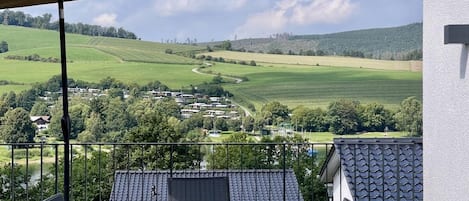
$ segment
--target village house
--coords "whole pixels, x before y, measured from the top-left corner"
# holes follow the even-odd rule
[[[38,131],[40,131],[47,130],[50,123],[51,117],[49,116],[30,116],[30,119],[34,125],[36,125]]]

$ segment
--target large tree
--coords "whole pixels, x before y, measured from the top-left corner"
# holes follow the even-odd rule
[[[161,145],[162,146],[141,146],[119,147],[117,154],[120,154],[118,165],[125,169],[127,165],[134,167],[141,167],[142,163],[147,167],[151,169],[159,168],[166,169],[174,168],[175,169],[186,169],[195,167],[201,160],[202,155],[198,151],[197,147]],[[130,130],[125,136],[125,141],[132,142],[145,143],[143,142],[172,143],[183,142],[187,141],[181,133],[176,132],[169,122],[171,118],[157,111],[150,111],[147,112],[137,119],[138,125]],[[130,165],[125,160],[127,156],[127,152],[130,152]]]
[[[327,128],[326,114],[325,111],[320,108],[312,109],[303,106],[299,106],[293,110],[292,115],[292,123],[295,124],[297,131],[316,131],[321,132],[326,130]]]
[[[408,132],[412,136],[421,136],[423,131],[422,128],[422,106],[421,102],[414,97],[409,97],[402,101],[398,110],[394,117],[396,124],[397,129]]]
[[[5,115],[3,123],[2,121],[2,126],[0,130],[0,135],[5,143],[26,143],[33,142],[36,130],[35,126],[31,122],[29,114],[25,109],[21,108],[17,108],[9,111]]]
[[[346,134],[352,134],[358,131],[360,123],[359,109],[360,105],[359,101],[345,100],[338,100],[340,101],[335,101],[331,103],[328,107],[328,117],[330,125],[329,129],[332,133],[341,135]]]
[[[273,101],[275,102],[270,102],[263,106],[261,110],[262,115],[268,125],[277,124],[281,123],[284,121],[289,119],[289,111],[288,106],[284,105],[277,101]]]
[[[50,112],[46,103],[42,101],[37,101],[33,106],[30,113],[32,117],[33,116],[46,116],[50,115]]]
[[[373,131],[371,132],[378,131],[382,132],[384,131],[387,126],[388,128],[389,129],[393,129],[394,125],[393,127],[394,122],[392,118],[392,114],[390,110],[385,109],[383,105],[381,104],[376,103],[372,103],[363,107],[362,112],[361,110],[362,127],[367,131]]]

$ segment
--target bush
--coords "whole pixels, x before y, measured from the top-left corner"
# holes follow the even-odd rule
[[[9,48],[8,50],[8,43],[5,41],[1,41],[0,44],[0,53],[8,52]]]
[[[256,62],[253,60],[251,60],[249,64],[251,66],[257,66]]]
[[[167,54],[173,54],[173,50],[171,49],[166,49],[165,52]]]

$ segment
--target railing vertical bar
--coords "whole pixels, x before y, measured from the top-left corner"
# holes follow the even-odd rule
[[[87,145],[83,145],[84,149],[84,170],[85,172],[84,177],[84,181],[85,195],[84,193],[85,201],[89,200],[88,199],[87,193],[88,187],[88,183],[87,176],[88,172],[87,161],[88,161],[87,148],[88,146]]]
[[[241,200],[244,200],[244,187],[243,183],[244,177],[242,173],[243,171],[244,173],[244,168],[243,163],[244,165],[243,158],[243,147],[244,149],[243,145],[239,145],[240,147],[240,159],[241,175],[240,173],[241,177]]]
[[[54,179],[55,177],[54,186],[55,190],[54,193],[57,194],[58,192],[58,169],[59,165],[58,154],[58,145],[56,145],[58,144],[54,145],[55,151],[55,158],[54,165],[55,163],[54,172]]]
[[[313,172],[314,168],[314,164],[316,156],[315,157],[314,150],[314,144],[311,144],[311,165],[310,169],[311,171],[310,175],[311,181],[311,200],[314,201],[314,170]]]
[[[327,160],[329,148],[328,150],[328,144],[326,144],[325,155],[326,160]],[[329,180],[328,175],[328,168],[325,168],[326,181]],[[326,194],[328,198],[328,201],[332,198],[329,198],[328,194]],[[339,157],[339,162],[340,164],[340,160],[341,160]]]
[[[71,144],[69,145],[70,151],[70,163],[69,165],[70,169],[69,182],[70,186],[73,186],[73,145]],[[70,189],[71,192],[69,193],[70,197],[70,200],[73,200],[73,191],[74,193],[73,189]],[[65,164],[67,163],[64,159],[64,168],[66,167]],[[64,146],[65,147],[67,147],[66,143]],[[65,174],[64,177],[65,178],[66,178]]]
[[[116,173],[116,168],[117,170],[116,163],[116,146],[117,145],[113,144],[113,154],[112,152],[113,158],[113,177],[115,177]],[[117,191],[117,185],[114,179],[112,180],[114,180],[113,184],[114,190],[112,192],[112,199],[110,200],[115,201],[115,191]]]
[[[101,188],[102,184],[101,171],[101,159],[102,161],[101,157],[102,153],[101,144],[99,144],[98,147],[98,182],[99,188],[98,186],[99,200],[101,201],[102,199],[102,190],[101,192],[102,186]]]
[[[412,171],[413,169],[412,174],[412,186],[414,186],[414,187],[412,191],[412,199],[416,199],[415,196],[415,169],[416,171],[415,164],[415,159],[416,149],[415,151],[416,144],[414,143],[410,146],[412,146]]]
[[[286,201],[286,144],[284,141],[283,146],[283,151],[282,149],[283,155],[282,153],[283,157],[283,165],[282,163],[283,169],[283,201]]]
[[[259,153],[255,154],[255,168],[254,166],[255,172],[254,170],[255,174],[255,192],[254,197],[255,195],[255,201],[259,200],[258,199],[258,194],[259,196],[258,189],[258,174],[257,169],[259,168],[258,165],[258,156],[261,151],[257,150]],[[261,147],[259,146],[254,146],[256,147]],[[255,150],[254,147],[253,148],[252,150]]]
[[[385,197],[385,168],[384,170],[385,164],[385,160],[384,145],[380,145],[381,151],[381,156],[382,162],[381,166],[382,182],[382,198],[384,201]]]
[[[26,195],[26,200],[29,200],[29,178],[28,180],[29,176],[29,147],[31,145],[26,146],[26,170],[25,179]]]
[[[225,158],[226,161],[225,166],[226,164],[225,169],[227,170],[229,166],[229,147],[228,146],[230,145],[226,144],[225,148],[226,146],[226,151],[225,155],[226,153]]]
[[[127,154],[127,166],[126,164],[127,168],[126,168],[127,170],[127,201],[130,201],[130,145],[128,145],[126,146]]]
[[[357,162],[356,158],[357,156],[356,151],[358,148],[356,143],[354,146],[354,153],[353,157],[354,163],[354,185],[357,186]],[[357,190],[358,189],[354,188],[354,200],[358,200]]]
[[[200,175],[201,168],[201,164],[203,160],[201,150],[202,145],[199,145],[198,148],[198,159],[199,157],[198,166],[199,173]]]
[[[40,149],[40,181],[41,197],[40,197],[42,201],[44,198],[44,191],[43,174],[43,154],[44,144],[45,143],[41,142]]]
[[[400,200],[400,191],[401,191],[400,187],[400,183],[399,181],[401,177],[400,176],[400,147],[397,143],[396,146],[397,156],[396,154],[397,162],[396,166],[397,165],[396,169],[397,177],[396,176],[397,180],[397,198],[395,199]]]
[[[145,185],[144,178],[145,180],[144,173],[144,168],[145,170],[144,163],[144,145],[141,145],[141,151],[140,155],[141,154],[140,158],[141,164],[140,162],[141,168],[141,179],[142,177],[141,182],[141,201],[145,200],[144,199],[144,183]]]
[[[342,192],[343,188],[342,183],[343,182],[342,179],[342,170],[343,172],[342,168],[342,164],[341,166],[339,162],[339,176],[340,174],[339,179],[339,189],[340,195],[339,200],[342,200],[343,198]]]
[[[371,178],[370,180],[371,176],[371,166],[370,151],[370,144],[367,145],[368,151],[368,160],[367,165],[368,163],[368,198],[371,199]]]
[[[11,145],[11,170],[10,174],[11,172],[10,179],[10,194],[11,192],[10,196],[12,200],[15,200],[14,183],[15,183],[14,180],[14,165],[15,167],[14,152],[15,146],[13,145]]]
[[[173,158],[174,146],[172,143],[170,146],[170,178],[173,178],[173,162],[174,164]]]
[[[300,150],[300,145],[298,142],[297,147],[297,159],[296,157],[297,163],[297,167],[299,170],[300,166],[300,155],[299,148]],[[300,199],[300,188],[298,188],[297,191],[297,200],[299,201]]]

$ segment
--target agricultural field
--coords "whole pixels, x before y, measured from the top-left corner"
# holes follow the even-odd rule
[[[358,100],[363,103],[367,103],[376,102],[381,103],[390,108],[395,108],[405,98],[411,96],[415,96],[420,99],[422,96],[422,77],[421,72],[396,71],[369,69],[338,67],[297,65],[287,65],[277,64],[270,66],[255,66],[239,65],[223,63],[217,63],[211,67],[202,70],[208,72],[241,77],[246,77],[249,81],[238,84],[228,84],[223,86],[228,90],[235,95],[236,99],[242,99],[252,103],[259,110],[263,105],[271,101],[278,101],[289,106],[291,108],[301,105],[313,107],[326,107],[332,101],[340,99],[351,99]]]
[[[194,85],[211,80],[212,76],[208,75],[196,75],[191,71],[200,61],[177,55],[175,53],[191,51],[199,51],[203,47],[172,44],[166,44],[114,38],[92,37],[73,34],[67,34],[67,53],[69,78],[93,82],[97,82],[104,78],[109,76],[128,83],[144,84],[157,80],[173,88],[177,89],[185,86]],[[0,54],[0,80],[13,81],[15,85],[0,85],[0,94],[10,91],[21,91],[29,88],[33,83],[46,81],[54,75],[60,74],[60,64],[39,62],[11,60],[4,59],[9,55],[20,56],[38,55],[42,58],[60,58],[60,52],[57,32],[48,30],[31,29],[22,27],[0,25],[0,39],[8,42],[10,52]],[[171,49],[174,54],[165,54],[166,49]]]
[[[422,66],[421,61],[398,61],[382,60],[366,59],[349,57],[327,56],[308,56],[286,55],[265,54],[257,53],[236,52],[228,51],[221,51],[217,52],[203,53],[203,55],[209,55],[213,57],[223,57],[224,59],[240,61],[249,61],[253,60],[259,64],[268,66],[274,64],[285,64],[319,66],[347,67],[351,67],[373,69],[387,70],[410,71],[421,71]]]

